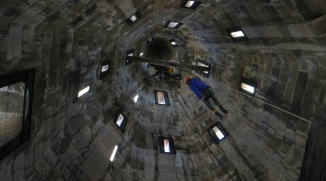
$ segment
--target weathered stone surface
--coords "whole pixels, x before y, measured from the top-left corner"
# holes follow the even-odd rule
[[[195,10],[179,9],[180,1],[127,1],[51,0],[13,1],[5,0],[0,6],[0,75],[34,67],[36,71],[31,132],[31,139],[0,162],[0,178],[7,180],[209,180],[230,180],[230,176],[235,180],[298,180],[310,123],[306,121],[325,113],[325,90],[326,80],[324,15],[312,21],[312,17],[324,14],[326,5],[324,1],[301,0],[293,1],[246,0],[241,3],[209,0],[204,2]],[[219,120],[180,80],[162,81],[157,78],[145,78],[155,72],[152,67],[134,63],[124,67],[126,50],[134,48],[136,57],[143,52],[146,40],[154,35],[164,39],[177,39],[179,48],[170,47],[173,51],[167,60],[196,64],[198,58],[212,64],[210,78],[199,77],[212,86],[218,98],[229,111],[222,123],[230,137],[215,145],[206,129]],[[177,152],[175,156],[159,153],[157,136],[172,136]],[[258,83],[255,99],[238,92],[240,77],[249,78]],[[225,29],[240,26],[250,40],[245,42],[233,42]],[[168,90],[170,106],[154,105],[154,90]],[[123,133],[114,123],[115,113],[120,108],[128,118],[127,129]],[[103,80],[98,80],[100,65],[104,60],[110,60],[110,75]],[[185,23],[177,30],[162,28],[167,19]],[[129,27],[124,21],[138,10],[143,16]],[[184,69],[175,70],[183,75],[200,76],[196,73]],[[111,163],[110,158],[115,145],[119,146],[115,160]],[[90,85],[89,92],[78,98],[78,91]],[[297,118],[281,110],[274,110],[273,105],[305,119]],[[136,94],[140,95],[137,104],[133,99]]]

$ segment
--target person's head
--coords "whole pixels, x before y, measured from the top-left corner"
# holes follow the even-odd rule
[[[188,84],[188,82],[190,78],[189,76],[186,76],[185,81],[184,80],[185,84],[189,85]]]

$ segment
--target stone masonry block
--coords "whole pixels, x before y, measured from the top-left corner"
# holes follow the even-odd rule
[[[155,174],[155,172],[153,171],[145,171],[145,179],[152,180],[154,180]]]
[[[288,28],[291,33],[293,37],[303,37],[299,29],[296,25],[290,25],[292,26],[288,26]]]
[[[270,118],[269,122],[269,126],[275,129],[276,129],[278,121],[277,117],[275,115],[271,115]]]
[[[299,28],[300,32],[303,36],[304,37],[312,37],[313,35],[309,27],[305,24],[298,24],[297,27]]]
[[[16,158],[14,162],[14,167],[13,171],[15,172],[19,170],[24,168],[24,159],[25,155],[26,154],[23,153],[19,154]]]
[[[48,165],[49,163],[52,168],[56,163],[59,158],[58,157],[50,148],[49,150],[47,150],[44,154],[43,158],[47,161]]]
[[[293,180],[299,180],[300,170],[300,166],[299,169],[295,167],[293,168],[292,168],[286,171],[286,174]]]
[[[267,171],[268,175],[268,177],[272,180],[273,180],[277,177],[284,173],[286,170],[286,168],[281,164],[276,164],[276,165],[272,167],[272,168]]]
[[[34,149],[35,159],[34,157],[35,161],[36,162],[37,162],[42,158],[43,152],[43,142],[41,142],[36,144],[35,144]]]
[[[51,166],[43,159],[40,160],[34,165],[38,172],[40,172],[44,177],[49,179],[53,177],[54,171],[53,171]]]
[[[8,50],[7,48],[7,60],[10,60],[16,56],[18,57],[21,55],[22,45],[22,38],[23,26],[11,26],[9,30],[9,34],[6,38]]]
[[[296,134],[294,140],[295,145],[300,148],[304,149],[306,145],[307,137],[308,136],[302,136],[298,134]]]
[[[285,132],[285,138],[289,140],[293,140],[295,135],[295,132],[291,129],[286,129]]]
[[[294,148],[292,149],[290,155],[285,158],[282,162],[287,168],[290,168],[297,164],[301,162],[302,150],[296,147],[292,147]]]
[[[21,169],[17,171],[16,171],[13,176],[13,179],[14,181],[25,180],[24,175],[24,171],[25,170]]]
[[[287,157],[291,152],[291,147],[286,144],[283,143],[279,148],[277,151],[283,158]]]
[[[315,31],[318,36],[324,36],[326,35],[326,31],[323,27],[325,26],[326,22],[326,15],[324,15],[312,21],[311,23],[314,28]]]

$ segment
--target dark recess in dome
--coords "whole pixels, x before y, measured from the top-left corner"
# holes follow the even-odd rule
[[[165,38],[159,37],[155,37],[153,41],[145,45],[146,46],[145,48],[144,57],[148,58],[164,60],[170,60],[174,59],[174,50],[169,41]]]

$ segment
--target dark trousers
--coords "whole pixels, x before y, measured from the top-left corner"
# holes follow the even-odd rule
[[[172,78],[181,77],[181,74],[171,74],[167,72],[165,72],[165,78],[167,79],[168,78]]]
[[[211,104],[209,99],[212,99],[214,103],[218,106],[220,105],[220,103],[215,96],[215,94],[212,89],[213,88],[209,87],[208,88],[201,92],[201,94],[204,98],[203,100],[204,102],[210,110],[213,110],[211,111],[215,110],[214,106]]]

